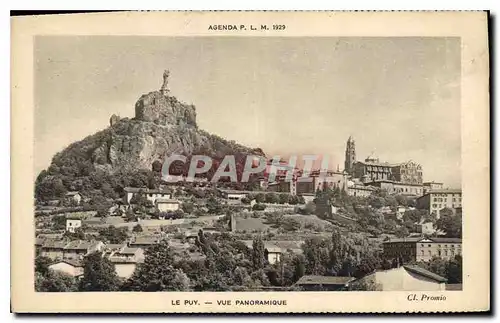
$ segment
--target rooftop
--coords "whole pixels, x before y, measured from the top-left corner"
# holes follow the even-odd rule
[[[448,189],[437,189],[426,191],[428,192],[424,195],[431,194],[461,194],[462,192],[462,190],[460,189],[446,188]]]
[[[174,199],[162,198],[157,198],[155,201],[156,204],[161,203],[176,204],[180,204],[180,201]]]
[[[419,186],[419,187],[423,186],[423,184],[409,183],[402,182],[390,180],[375,180],[373,181],[365,184],[368,185],[375,183],[390,183],[402,185],[411,186]]]
[[[402,238],[392,239],[388,241],[382,242],[385,244],[391,243],[412,242],[416,243],[420,242],[437,243],[461,243],[462,239],[458,238],[436,237],[429,238],[421,237],[408,237],[406,238]]]
[[[404,269],[415,274],[417,274],[436,281],[442,283],[446,282],[448,280],[447,279],[443,277],[433,273],[423,268],[417,266],[411,265],[406,265],[405,264]]]
[[[302,276],[296,283],[296,285],[344,285],[355,279],[354,277],[332,276],[316,276],[310,275],[312,276]]]
[[[82,267],[83,265],[81,261],[80,260],[72,259],[66,259],[58,261],[57,261],[51,264],[52,265],[54,265],[60,263],[65,263],[70,265],[74,267]]]
[[[170,194],[171,192],[170,190],[166,189],[162,190],[158,189],[140,188],[130,187],[125,187],[124,190],[125,192],[130,193],[137,193],[141,192],[145,194]]]

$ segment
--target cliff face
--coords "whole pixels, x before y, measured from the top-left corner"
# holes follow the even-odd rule
[[[50,191],[50,181],[57,180],[65,185],[67,190],[78,189],[70,183],[81,181],[85,182],[85,177],[95,177],[96,172],[107,174],[122,173],[140,170],[151,170],[154,163],[163,162],[166,155],[174,154],[181,154],[188,156],[195,154],[203,154],[218,159],[230,154],[242,157],[251,154],[265,155],[260,149],[252,149],[210,134],[198,128],[196,122],[196,108],[192,105],[186,105],[164,91],[155,91],[141,96],[135,105],[135,117],[131,119],[127,118],[121,118],[115,115],[111,116],[109,127],[80,141],[74,143],[54,156],[51,166],[38,177],[37,186],[47,186],[42,191]]]
[[[186,105],[180,102],[174,97],[165,95],[159,91],[155,91],[141,96],[135,106],[135,118],[140,121],[153,122],[159,125],[184,125],[196,127],[196,114],[195,107],[191,105]]]

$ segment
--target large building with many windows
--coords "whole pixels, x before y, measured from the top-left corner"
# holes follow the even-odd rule
[[[406,162],[395,163],[381,162],[378,157],[370,156],[363,161],[357,161],[356,159],[355,140],[350,136],[346,144],[345,161],[345,166],[344,170],[353,178],[355,178],[368,185],[368,183],[383,181],[389,181],[395,183],[405,184],[422,187],[423,183],[423,170],[421,165],[411,160]],[[423,190],[419,187],[420,195]]]
[[[395,259],[402,258],[405,262],[412,261],[429,261],[434,257],[438,257],[447,260],[454,258],[457,255],[462,255],[462,240],[459,238],[435,238],[413,237],[407,237],[409,238],[393,239],[383,243],[383,250],[384,258],[389,259]]]
[[[440,216],[440,211],[445,208],[449,208],[453,210],[458,209],[462,207],[462,193],[461,189],[441,189],[437,190],[429,190],[422,196],[417,199],[417,209],[424,209],[428,210],[430,214],[435,214],[438,219]]]

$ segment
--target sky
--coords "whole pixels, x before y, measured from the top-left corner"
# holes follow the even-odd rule
[[[35,43],[35,138],[34,144],[35,174],[48,167],[53,155],[70,144],[107,127],[112,114],[133,118],[135,103],[141,95],[161,88],[163,70],[170,69],[169,89],[180,101],[196,106],[198,126],[207,131],[251,147],[261,147],[267,155],[317,154],[329,156],[330,169],[343,168],[346,142],[351,134],[356,141],[357,160],[363,160],[373,152],[381,161],[396,163],[412,160],[422,165],[424,180],[443,182],[449,187],[461,186],[460,38],[385,37],[381,38],[293,37],[161,37],[127,36],[36,36]]]

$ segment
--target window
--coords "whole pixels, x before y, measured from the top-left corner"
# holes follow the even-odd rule
[[[421,250],[422,257],[424,254],[424,250]]]
[[[454,256],[455,254],[455,250],[451,250],[451,255]]]
[[[428,246],[429,247],[431,247],[430,243]]]
[[[421,244],[421,247],[424,247],[424,244]]]
[[[429,256],[433,255],[432,254],[431,250],[428,251]]]
[[[442,253],[441,250],[438,250],[438,256],[441,256]]]
[[[445,256],[448,256],[448,251],[447,250],[443,251],[445,252]]]

